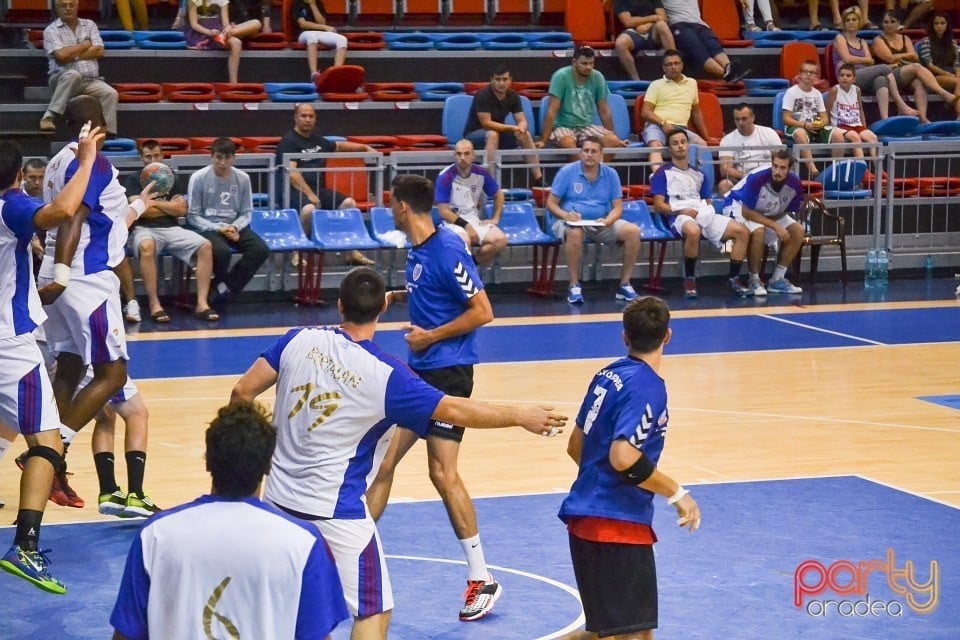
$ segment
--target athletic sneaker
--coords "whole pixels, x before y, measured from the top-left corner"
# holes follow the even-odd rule
[[[135,299],[131,299],[127,304],[124,310],[124,316],[126,321],[130,323],[137,323],[141,322],[141,313],[138,301]]]
[[[782,278],[778,280],[768,282],[767,289],[769,293],[788,294],[801,294],[803,289],[793,284],[785,278]]]
[[[616,294],[615,299],[619,301],[630,301],[636,299],[638,295],[630,283],[620,286]]]
[[[150,497],[144,493],[138,494],[131,492],[126,496],[125,505],[123,512],[122,517],[148,517],[160,511],[160,507],[155,504]]]
[[[684,297],[688,299],[696,299],[697,295],[696,282],[695,277],[687,277],[684,281]]]
[[[755,297],[762,297],[767,296],[767,291],[759,277],[751,277],[749,284],[749,287]]]
[[[579,305],[584,303],[581,286],[577,285],[573,285],[569,287],[567,300],[569,304],[574,305]]]
[[[67,480],[67,475],[73,475],[63,471],[54,474],[49,500],[61,506],[67,506],[75,508],[84,508],[85,502],[70,486]],[[25,451],[15,458],[14,462],[21,471],[24,469],[28,453],[29,452]]]
[[[66,594],[66,588],[62,582],[50,574],[49,569],[50,562],[46,555],[50,551],[25,551],[17,545],[13,545],[0,561],[0,568],[7,572],[27,580],[43,590],[57,594]]]
[[[98,510],[100,514],[120,517],[124,517],[124,512],[126,505],[127,495],[118,487],[111,493],[100,494],[98,500]]]
[[[502,587],[493,578],[491,574],[487,580],[468,581],[464,595],[465,603],[459,615],[461,621],[469,621],[476,620],[485,616],[492,610],[496,601],[502,593]]]
[[[738,277],[733,277],[728,280],[728,285],[732,292],[741,297],[746,297],[754,295],[751,289],[743,285]]]

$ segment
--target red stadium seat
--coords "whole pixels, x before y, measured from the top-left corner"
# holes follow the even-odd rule
[[[448,148],[446,136],[434,134],[403,134],[396,136],[398,144],[402,150],[409,150],[414,151],[425,150],[432,151],[446,149]]]
[[[165,99],[171,102],[208,102],[216,99],[216,93],[212,83],[188,82],[181,83],[163,83],[162,87]]]
[[[800,41],[786,42],[782,49],[780,59],[780,77],[792,81],[799,72],[802,63],[808,60],[819,61],[819,53],[816,46],[810,42]]]
[[[189,138],[167,137],[153,138],[159,143],[165,157],[169,157],[173,155],[185,155],[191,153],[191,144]],[[151,138],[139,138],[137,141],[137,147],[140,148],[144,142]]]
[[[369,177],[363,158],[331,158],[326,161],[327,170],[324,174],[326,188],[352,197],[356,203],[356,207],[364,211],[377,204],[370,198],[369,185]],[[341,170],[348,167],[350,170]]]
[[[225,102],[258,102],[267,100],[268,96],[264,89],[264,85],[260,83],[214,83],[214,89],[219,100]]]
[[[365,71],[363,67],[355,65],[343,65],[336,67],[329,67],[313,80],[317,90],[323,100],[338,101],[359,101],[369,99],[369,94],[361,91],[365,75]]]
[[[723,46],[732,48],[753,47],[755,41],[740,38],[740,14],[735,0],[712,0],[702,3],[701,14],[702,20],[708,24]]]
[[[348,42],[348,50],[379,50],[387,48],[382,33],[376,32],[355,32],[344,34]]]
[[[281,139],[279,136],[264,136],[262,137],[245,137],[241,138],[241,146],[245,152],[254,153],[274,153]]]
[[[597,49],[612,49],[614,44],[607,36],[606,13],[600,0],[567,0],[564,15],[564,27],[577,45],[587,45]]]
[[[392,101],[404,102],[416,100],[420,97],[415,91],[414,83],[389,82],[387,83],[368,83],[364,86],[364,90],[368,93],[373,101],[387,102]]]
[[[117,90],[119,97],[119,102],[124,103],[144,103],[157,102],[161,101],[163,94],[162,88],[160,84],[152,83],[119,83],[111,85]]]
[[[259,33],[243,41],[244,48],[252,50],[282,50],[287,48],[288,42],[285,34],[282,32]]]

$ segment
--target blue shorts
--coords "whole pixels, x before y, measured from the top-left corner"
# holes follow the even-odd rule
[[[468,133],[463,137],[470,141],[476,149],[483,149],[486,144],[486,138],[488,130],[481,128]],[[498,149],[513,149],[517,148],[517,143],[514,134],[509,131],[504,133],[499,133]]]
[[[701,69],[706,61],[724,52],[719,40],[713,32],[706,26],[695,23],[679,23],[672,26],[676,46],[678,50],[682,52],[685,60],[693,63],[694,67],[690,72],[697,73]]]

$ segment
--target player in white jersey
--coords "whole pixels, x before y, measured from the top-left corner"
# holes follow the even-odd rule
[[[65,446],[125,382],[127,356],[124,324],[119,295],[119,282],[112,270],[123,258],[128,226],[154,202],[149,199],[151,185],[146,188],[139,199],[128,204],[125,191],[116,178],[118,173],[103,154],[98,153],[88,186],[76,216],[56,231],[47,235],[45,253],[39,276],[40,298],[47,307],[49,319],[45,328],[49,345],[57,354],[57,372],[53,384],[62,421],[61,435]],[[76,170],[71,143],[53,157],[45,173],[44,198],[48,200],[55,196]],[[103,123],[103,114],[98,101],[82,94],[69,101],[65,114],[71,137],[75,138],[83,122]],[[85,502],[69,488],[64,470],[55,478],[69,498],[69,506],[82,507]],[[88,365],[94,368],[94,381],[74,395]]]
[[[206,467],[212,477],[212,493],[150,518],[133,541],[110,622],[116,631],[114,640],[132,639],[245,638],[261,640],[315,639],[328,638],[331,631],[348,616],[336,569],[323,538],[315,528],[284,513],[256,498],[263,475],[268,471],[278,434],[261,407],[250,403],[238,403],[221,409],[206,432]]]
[[[384,454],[388,435],[397,424],[425,438],[432,419],[477,428],[520,426],[536,434],[556,435],[567,419],[544,407],[500,407],[444,394],[422,381],[403,363],[382,351],[372,342],[379,316],[387,306],[384,279],[372,268],[357,267],[341,281],[338,306],[343,322],[339,328],[301,328],[292,330],[261,355],[235,385],[231,400],[251,400],[276,384],[274,420],[280,434],[265,489],[264,497],[292,515],[311,521],[321,531],[333,551],[348,607],[355,619],[351,640],[384,639],[394,602],[379,536],[363,495]]]
[[[72,178],[48,205],[27,195],[20,189],[22,156],[18,146],[9,142],[0,140],[0,420],[23,435],[29,447],[24,466],[14,544],[0,560],[0,568],[53,593],[65,593],[65,585],[49,573],[47,556],[39,551],[39,529],[54,474],[63,468],[63,448],[57,433],[60,421],[51,385],[33,331],[46,320],[34,282],[30,244],[35,231],[53,228],[71,219],[79,206],[89,181],[96,158],[96,149],[103,136],[98,127],[79,140],[75,148],[77,166]]]

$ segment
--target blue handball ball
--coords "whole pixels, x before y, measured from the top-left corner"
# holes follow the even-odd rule
[[[170,193],[174,185],[175,177],[171,168],[165,164],[160,162],[155,162],[147,165],[140,173],[140,182],[141,188],[145,188],[149,182],[154,182],[153,193],[153,197],[160,197],[165,196]]]

